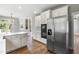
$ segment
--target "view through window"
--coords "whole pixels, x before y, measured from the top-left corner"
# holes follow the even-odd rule
[[[10,26],[11,26],[10,22],[8,20],[0,19],[0,26],[1,32],[5,32],[10,30]]]

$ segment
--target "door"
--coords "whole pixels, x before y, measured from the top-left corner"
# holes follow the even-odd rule
[[[64,16],[63,18],[58,18],[54,19],[55,25],[55,38],[54,47],[56,51],[56,53],[66,53],[67,52],[66,45],[66,37],[67,25],[67,20]]]
[[[49,51],[54,52],[54,40],[55,42],[54,35],[54,28],[55,30],[54,22],[53,18],[49,19],[47,21],[47,35],[48,33],[47,38],[47,47]],[[51,33],[49,33],[50,30]]]

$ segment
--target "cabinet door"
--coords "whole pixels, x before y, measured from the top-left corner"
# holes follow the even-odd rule
[[[35,16],[35,26],[38,27],[42,25],[40,25],[41,23],[41,16],[39,15],[37,16]]]
[[[6,39],[6,51],[8,52],[18,48],[20,48],[20,40],[18,35],[14,35],[16,36],[7,36]]]
[[[78,31],[78,25],[79,27],[78,22],[79,22],[76,18],[74,21],[74,33],[77,33]]]
[[[59,19],[54,19],[55,21],[55,45],[56,53],[66,53],[66,31],[67,27],[66,26],[67,22],[66,18],[57,18]]]
[[[52,29],[50,30],[52,30],[52,35],[48,35],[47,44],[48,50],[52,51],[53,53],[54,49],[54,40],[55,42],[54,35],[54,28],[55,30],[54,25],[54,20],[52,19],[48,19],[47,24],[47,29]],[[48,34],[48,30],[47,31]]]
[[[52,11],[52,17],[57,17],[65,15],[67,15],[68,11],[68,6],[64,6],[64,7],[59,8]]]
[[[12,41],[14,48],[16,49],[21,47],[20,42],[20,38],[19,37],[21,36],[17,35],[14,35]]]
[[[21,39],[20,43],[21,47],[28,45],[27,44],[27,34],[20,34],[20,41]]]
[[[41,14],[41,23],[43,24],[47,24],[47,19],[51,18],[50,17],[50,10],[48,10],[42,13]]]
[[[6,39],[6,52],[8,52],[14,49],[15,48],[12,41],[12,36],[7,36]]]
[[[47,24],[47,18],[45,14],[45,12],[41,14],[41,23],[43,24]]]
[[[38,38],[42,37],[41,36],[41,16],[39,15],[35,17],[35,36]]]
[[[27,47],[30,51],[32,48],[32,33],[30,31],[27,35]]]

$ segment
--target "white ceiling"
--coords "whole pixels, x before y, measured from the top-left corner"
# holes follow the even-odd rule
[[[11,13],[13,17],[24,18],[26,18],[30,16],[33,16],[35,11],[38,13],[42,11],[51,7],[53,7],[57,5],[55,4],[0,4],[0,15],[9,16],[11,16]],[[18,8],[20,6],[23,8]]]

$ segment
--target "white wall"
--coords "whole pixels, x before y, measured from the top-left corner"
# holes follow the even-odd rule
[[[19,24],[19,19],[11,19],[12,21],[11,32],[19,32],[20,27]]]

